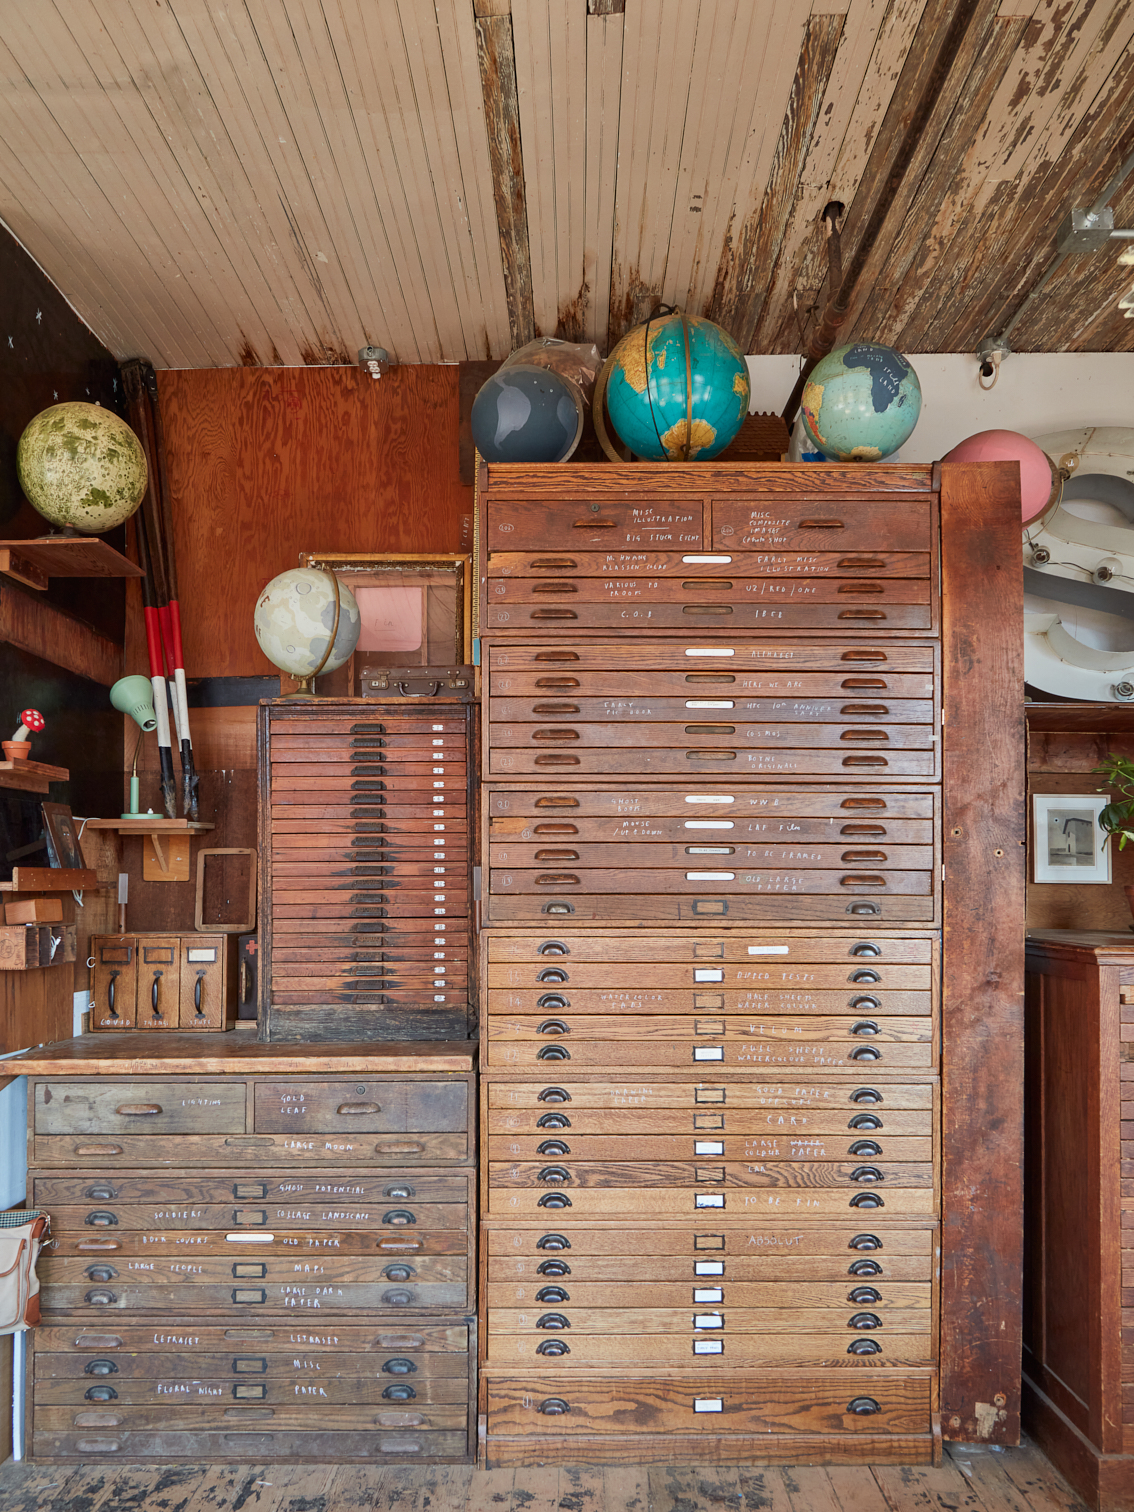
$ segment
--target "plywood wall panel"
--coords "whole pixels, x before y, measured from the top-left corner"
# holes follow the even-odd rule
[[[251,618],[258,593],[273,576],[297,565],[301,550],[407,552],[460,550],[462,516],[472,513],[471,490],[460,485],[458,469],[458,368],[425,365],[396,368],[378,382],[351,368],[162,372],[158,374],[174,520],[186,667],[189,677],[262,675],[273,670],[255,642]]]

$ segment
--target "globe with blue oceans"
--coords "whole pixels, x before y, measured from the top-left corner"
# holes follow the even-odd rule
[[[886,346],[867,342],[855,342],[835,348],[812,369],[803,391],[801,413],[806,435],[828,460],[847,462],[880,460],[897,451],[914,431],[921,409],[921,389],[915,370],[899,352]]]
[[[609,355],[606,371],[606,404],[612,425],[621,440],[638,457],[651,460],[708,460],[718,455],[736,436],[749,409],[750,385],[747,363],[739,347],[723,329],[704,318],[685,316],[674,312],[654,319],[628,332]],[[691,387],[691,417],[687,384],[686,329]]]
[[[478,452],[489,463],[553,463],[565,461],[574,452],[582,433],[585,409],[579,386],[557,373],[541,366],[519,364],[502,368],[484,384],[475,397],[471,412],[471,429]]]

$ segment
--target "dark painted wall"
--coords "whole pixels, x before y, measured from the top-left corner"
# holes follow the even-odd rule
[[[71,400],[95,401],[125,417],[117,363],[13,237],[0,226],[0,539],[18,539],[47,534],[52,527],[25,502],[16,479],[16,447],[24,428],[37,413],[55,403]],[[98,579],[54,579],[44,596],[49,602],[73,614],[114,640],[123,640],[125,595],[121,581]],[[123,550],[124,528],[106,534],[106,540],[118,550]]]

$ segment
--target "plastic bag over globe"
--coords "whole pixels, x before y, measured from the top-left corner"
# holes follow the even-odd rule
[[[529,342],[509,355],[502,365],[502,369],[515,365],[545,367],[577,385],[587,406],[591,404],[596,380],[603,361],[596,344],[573,343],[550,337],[542,337]]]

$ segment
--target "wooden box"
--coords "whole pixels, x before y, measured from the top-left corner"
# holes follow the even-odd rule
[[[73,923],[18,923],[0,926],[0,970],[28,970],[76,961],[77,949],[77,926]]]
[[[212,1032],[233,1028],[237,1007],[237,946],[232,935],[198,933],[172,935],[156,934],[92,936],[91,951],[93,958],[90,1021],[91,1032],[122,1032],[131,1030]]]

